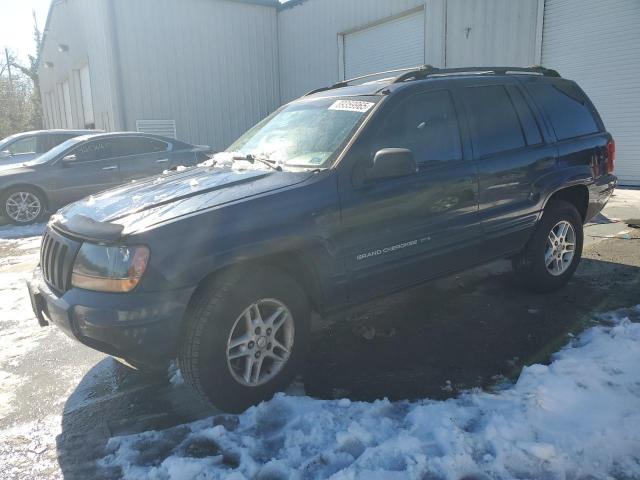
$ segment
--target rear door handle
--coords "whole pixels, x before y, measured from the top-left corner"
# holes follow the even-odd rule
[[[160,159],[155,161],[157,162],[155,163],[165,163],[169,161],[169,159]]]
[[[102,170],[114,170],[118,168],[118,166],[116,165],[111,166],[103,167]]]

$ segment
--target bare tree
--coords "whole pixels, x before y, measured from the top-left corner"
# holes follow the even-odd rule
[[[37,23],[35,11],[33,13],[34,27],[34,39],[36,46],[35,55],[28,55],[29,66],[22,65],[8,48],[0,58],[0,139],[17,132],[42,128],[42,112],[38,73],[38,64],[41,52],[42,35]]]

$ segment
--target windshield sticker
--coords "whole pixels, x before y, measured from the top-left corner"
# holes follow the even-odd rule
[[[372,102],[361,101],[353,100],[336,100],[329,108],[329,110],[349,111],[354,112],[366,112],[375,104]]]

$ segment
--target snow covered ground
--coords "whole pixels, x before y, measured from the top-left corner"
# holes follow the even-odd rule
[[[119,466],[127,479],[308,479],[331,478],[335,479],[518,478],[640,478],[640,322],[639,306],[634,309],[604,315],[600,324],[586,331],[555,355],[550,365],[535,365],[525,368],[515,384],[495,393],[471,391],[448,401],[393,402],[382,400],[373,403],[317,400],[306,397],[280,395],[238,416],[219,416],[163,431],[152,431],[130,436],[112,438],[107,448],[112,452],[101,461],[104,466]]]

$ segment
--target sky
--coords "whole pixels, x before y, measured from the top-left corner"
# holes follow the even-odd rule
[[[8,48],[11,53],[16,55],[25,64],[28,60],[27,55],[35,53],[35,44],[33,38],[33,26],[32,11],[36,12],[37,19],[41,32],[44,28],[49,6],[51,0],[0,0],[0,47],[4,57],[4,49]]]

